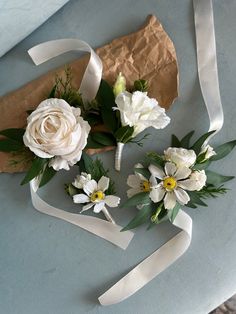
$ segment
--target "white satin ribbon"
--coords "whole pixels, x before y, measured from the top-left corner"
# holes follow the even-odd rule
[[[183,230],[151,255],[143,261],[101,296],[99,298],[99,302],[103,305],[109,305],[114,304],[120,302],[124,300],[136,292],[144,286],[179,258],[188,248],[191,241],[192,231],[192,220],[184,211],[180,210],[173,224],[177,227]]]
[[[133,233],[129,231],[123,232],[119,231],[123,228],[120,226],[104,220],[93,217],[80,214],[76,214],[65,211],[57,208],[50,205],[41,198],[37,193],[37,181],[33,179],[30,183],[30,187],[32,203],[35,208],[42,213],[64,220],[82,228],[108,241],[125,250],[128,246],[133,237]]]
[[[90,53],[90,59],[86,69],[83,76],[79,90],[82,96],[83,100],[88,101],[95,99],[101,81],[102,75],[102,63],[99,57],[89,45],[85,42],[81,40],[77,39],[60,39],[42,43],[28,50],[28,52],[33,61],[37,66],[53,58],[70,51],[76,50]]]
[[[223,122],[223,110],[221,102],[218,77],[216,53],[214,25],[212,0],[193,0],[194,6],[196,36],[199,78],[201,89],[210,120],[210,126],[209,131],[216,130],[215,134],[222,128]],[[190,245],[192,233],[192,219],[184,212],[181,209],[172,224],[182,229],[182,231],[143,261],[124,277],[113,286],[99,298],[99,302],[103,305],[111,305],[122,301],[135,293],[168,267],[180,257],[181,257]]]
[[[193,0],[195,25],[198,69],[199,80],[202,93],[208,113],[210,122],[209,131],[217,130],[216,132],[208,138],[204,145],[222,128],[224,121],[223,108],[221,100],[219,85],[217,62],[216,49],[215,37],[214,20],[213,11],[212,0]]]

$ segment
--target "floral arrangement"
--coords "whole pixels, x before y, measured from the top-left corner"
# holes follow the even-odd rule
[[[133,93],[126,91],[125,77],[119,74],[114,86],[110,86],[106,81],[102,80],[96,97],[92,102],[84,102],[79,91],[73,88],[71,82],[72,80],[70,68],[66,68],[66,80],[56,76],[56,81],[47,99],[41,102],[34,111],[30,111],[27,120],[27,124],[25,129],[8,129],[0,131],[0,135],[6,137],[0,141],[0,151],[9,152],[23,156],[22,161],[27,161],[31,166],[21,184],[26,184],[36,177],[40,177],[39,187],[43,186],[54,176],[56,172],[62,169],[67,170],[80,161],[83,151],[90,148],[97,149],[102,149],[108,146],[113,146],[117,145],[116,160],[116,169],[120,170],[120,163],[122,148],[125,143],[132,142],[142,145],[141,140],[135,141],[135,137],[148,127],[152,126],[157,129],[163,128],[169,123],[170,119],[166,115],[164,109],[159,106],[157,100],[147,97],[147,82],[143,80],[134,81]],[[103,125],[104,131],[98,131],[95,127]]]
[[[186,206],[191,208],[195,208],[199,205],[206,206],[205,199],[209,197],[216,197],[227,192],[227,190],[222,183],[233,179],[235,176],[227,176],[208,170],[210,164],[223,158],[229,154],[236,144],[236,140],[225,143],[214,149],[211,146],[203,144],[214,131],[206,133],[202,136],[191,146],[190,141],[195,131],[191,131],[180,141],[174,134],[172,137],[172,147],[170,147],[160,155],[155,152],[150,152],[146,154],[144,163],[135,165],[134,174],[128,176],[127,183],[130,188],[127,192],[128,199],[123,205],[124,207],[135,206],[140,210],[135,217],[123,230],[133,229],[144,223],[149,222],[149,228],[168,219],[173,223],[179,211],[181,206]]]
[[[114,208],[118,206],[120,202],[120,198],[114,195],[115,194],[114,183],[108,176],[108,170],[105,170],[102,162],[98,159],[94,160],[86,154],[84,152],[81,160],[80,160],[79,164],[80,173],[75,179],[72,183],[66,185],[66,191],[73,199],[73,203],[83,204],[87,204],[82,207],[81,213],[93,208],[93,212],[97,214],[103,212],[107,220],[112,223],[115,224],[114,220],[110,214],[106,206]]]

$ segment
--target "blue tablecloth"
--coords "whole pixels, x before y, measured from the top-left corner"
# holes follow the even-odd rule
[[[139,314],[186,314],[207,313],[236,292],[236,212],[235,195],[236,181],[229,182],[228,186],[231,190],[222,198],[209,200],[207,208],[186,209],[193,219],[193,238],[191,246],[185,255],[136,294],[122,303],[108,307],[101,307],[96,298],[144,258],[171,238],[178,230],[168,223],[163,224],[149,231],[142,227],[137,230],[134,238],[127,251],[123,251],[104,241],[70,224],[39,213],[31,205],[29,187],[19,185],[23,175],[0,174],[0,312],[10,314],[72,314],[76,313]],[[151,137],[146,141],[143,150],[131,144],[125,149],[122,174],[116,175],[118,195],[125,197],[126,177],[133,165],[141,159],[145,150],[154,149],[161,151],[169,145],[172,132],[181,137],[194,128],[197,136],[208,129],[208,118],[201,94],[197,76],[192,0],[168,0],[122,0],[118,1],[100,0],[72,0],[41,27],[7,54],[0,59],[0,91],[1,95],[22,85],[50,69],[76,58],[76,53],[67,54],[39,67],[34,66],[26,53],[27,49],[40,42],[52,39],[68,37],[77,37],[85,40],[95,47],[102,45],[117,36],[129,33],[140,27],[149,13],[155,14],[160,20],[176,46],[180,70],[180,96],[169,112],[172,122],[166,129],[158,132],[151,132]],[[215,22],[220,84],[225,116],[225,124],[223,129],[214,139],[214,145],[236,137],[235,77],[236,69],[235,55],[236,47],[236,24],[235,20],[236,2],[215,0],[214,5]],[[70,199],[63,193],[63,183],[72,180],[77,171],[62,172],[41,192],[47,201],[62,208],[76,210]],[[218,171],[230,175],[236,173],[235,164],[236,151],[216,166]],[[118,223],[125,225],[137,211],[133,209],[114,209],[112,212]],[[111,169],[111,175],[115,175],[113,168],[113,151],[102,155],[105,165]]]

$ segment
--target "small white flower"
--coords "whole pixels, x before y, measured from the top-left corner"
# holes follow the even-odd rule
[[[216,153],[213,148],[214,147],[212,147],[209,145],[208,145],[203,148],[202,149],[200,153],[200,155],[203,154],[205,154],[205,158],[204,161],[209,159],[213,156],[217,154]]]
[[[206,176],[204,170],[200,171],[196,171],[192,172],[188,167],[184,166],[178,167],[172,162],[166,162],[164,171],[160,168],[153,165],[149,165],[149,170],[153,176],[161,180],[161,182],[152,188],[152,194],[149,195],[154,203],[160,202],[164,197],[164,205],[166,209],[173,209],[178,201],[182,206],[189,202],[190,198],[188,194],[185,190],[193,191],[202,189],[206,182]]]
[[[134,93],[130,93],[125,91],[117,96],[115,100],[117,107],[113,108],[115,110],[119,110],[121,119],[122,126],[127,126],[134,127],[133,137],[145,130],[147,128],[152,126],[156,129],[161,129],[165,127],[170,123],[170,119],[165,113],[165,109],[160,107],[156,99],[150,98],[148,97],[146,92],[135,91]]]
[[[196,160],[196,156],[195,151],[182,148],[169,147],[168,149],[164,151],[164,156],[166,160],[172,162],[178,167],[183,167],[181,166],[189,167],[193,166],[195,164]]]
[[[136,173],[133,175],[129,175],[127,179],[127,184],[130,188],[131,187],[127,192],[128,199],[135,195],[142,192],[149,192],[151,193],[152,186],[154,186],[158,183],[152,175],[149,179],[145,177],[141,174],[140,173]]]
[[[79,189],[83,189],[83,186],[88,182],[91,180],[91,174],[88,174],[84,172],[81,173],[81,174],[77,176],[72,184],[75,187]]]
[[[98,182],[98,183],[94,180],[89,181],[83,185],[83,190],[86,194],[77,194],[73,196],[73,199],[74,203],[89,203],[85,205],[84,205],[81,212],[85,211],[89,209],[94,206],[93,212],[98,213],[101,211],[106,210],[105,204],[106,205],[110,207],[116,207],[119,205],[120,199],[119,197],[112,195],[106,195],[105,192],[108,189],[109,185],[109,178],[104,176],[102,176]]]
[[[48,164],[56,170],[56,171],[62,169],[69,170],[69,167],[72,166],[80,160],[82,152],[87,143],[88,135],[91,129],[87,121],[83,120],[81,116],[81,109],[72,107],[64,100],[62,99],[51,98],[43,101],[39,105],[28,117],[26,130],[23,139],[25,145],[37,156],[43,158],[50,158],[50,163]]]

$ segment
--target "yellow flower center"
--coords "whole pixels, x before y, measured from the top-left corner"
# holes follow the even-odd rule
[[[163,184],[164,188],[170,191],[171,191],[176,187],[177,183],[175,178],[173,177],[168,177],[164,179]]]
[[[144,192],[149,192],[151,190],[149,181],[145,180],[146,181],[142,181],[141,184],[141,190]]]
[[[101,191],[95,191],[97,192],[93,192],[90,197],[90,200],[93,202],[98,202],[104,199],[105,198],[105,194]]]

